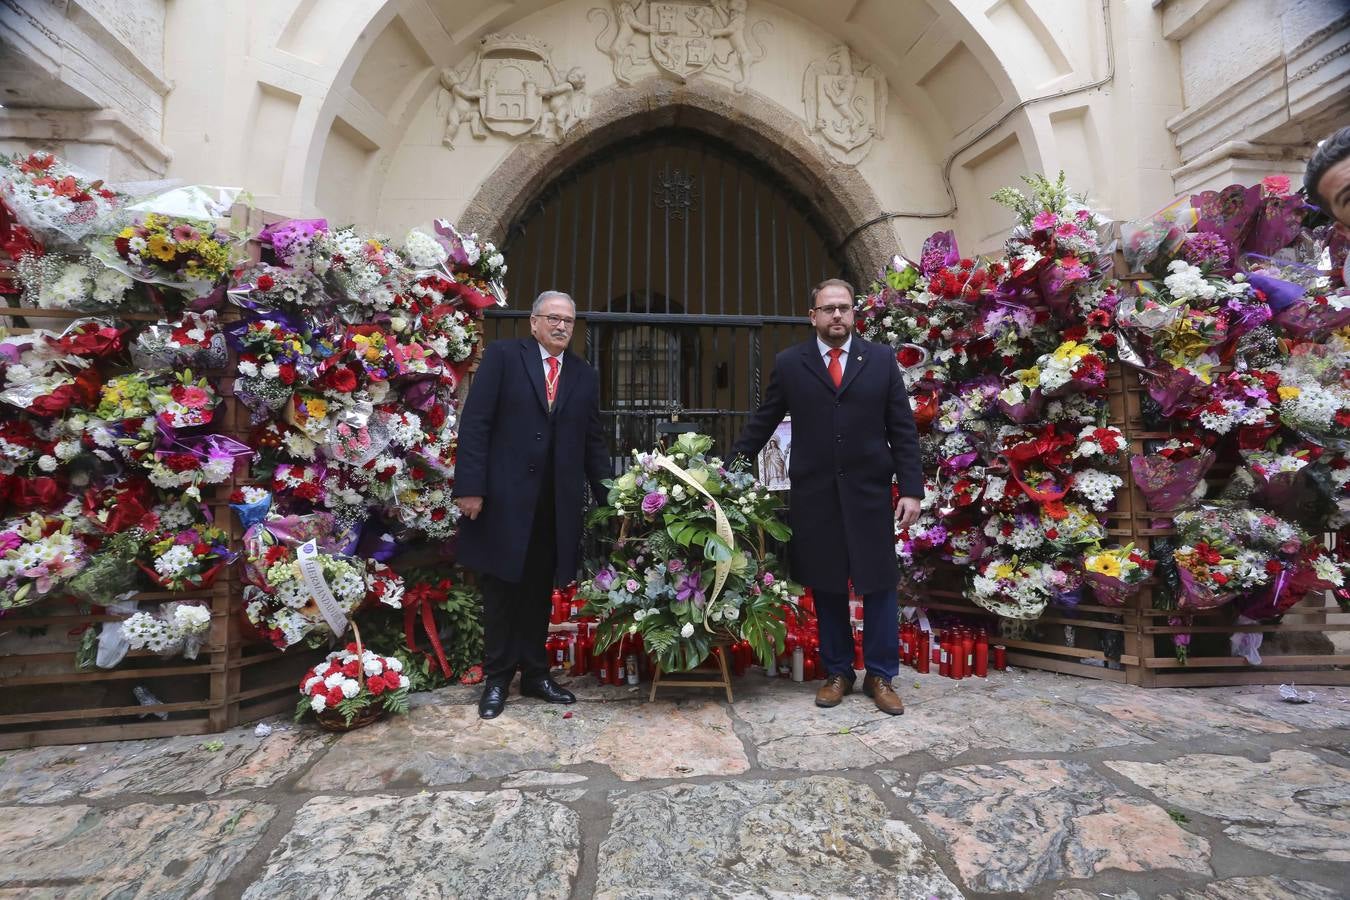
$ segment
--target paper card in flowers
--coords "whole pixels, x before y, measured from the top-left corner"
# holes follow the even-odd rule
[[[50,516],[34,513],[28,517],[11,519],[0,525],[0,611],[29,605],[59,589],[83,568],[87,561],[87,550],[74,531],[72,521],[62,516]]]
[[[403,664],[396,658],[383,656],[350,643],[344,649],[330,652],[326,658],[303,676],[299,685],[301,697],[296,710],[295,721],[302,721],[307,714],[337,716],[347,725],[372,708],[395,714],[408,712],[409,677],[403,673]]]
[[[791,536],[776,516],[781,502],[748,472],[724,467],[721,460],[709,455],[712,439],[687,432],[667,452],[634,453],[635,463],[609,485],[608,504],[591,514],[592,524],[619,517],[624,525],[609,562],[590,574],[579,586],[578,595],[586,599],[588,613],[600,616],[597,647],[601,649],[639,637],[667,672],[693,669],[708,655],[714,637],[748,641],[761,661],[769,665],[783,646],[786,612],[802,591],[782,576],[772,555],[765,552],[765,534],[781,541]]]

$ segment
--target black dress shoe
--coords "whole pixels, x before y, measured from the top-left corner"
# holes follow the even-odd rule
[[[527,683],[522,680],[521,689],[522,696],[534,697],[550,703],[567,704],[575,703],[576,699],[574,694],[560,686],[550,678],[545,677],[541,679]]]
[[[481,719],[493,719],[501,714],[505,706],[508,692],[508,685],[494,685],[486,686],[481,696],[479,703],[479,713]]]

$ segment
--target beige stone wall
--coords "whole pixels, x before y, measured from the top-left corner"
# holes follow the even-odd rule
[[[899,244],[912,253],[927,232],[950,225],[970,251],[996,248],[1009,219],[987,196],[1027,172],[1065,170],[1074,186],[1113,216],[1150,213],[1183,189],[1300,167],[1315,130],[1343,119],[1350,91],[1341,2],[1325,0],[749,0],[744,31],[750,74],[712,67],[681,82],[650,61],[637,63],[621,81],[608,50],[618,6],[614,0],[173,0],[30,2],[0,0],[0,39],[27,57],[64,59],[27,33],[65,35],[50,46],[73,47],[91,34],[141,82],[143,113],[126,97],[69,90],[84,76],[58,65],[49,68],[54,95],[0,113],[0,147],[18,148],[61,135],[60,150],[115,169],[163,170],[184,180],[241,185],[266,209],[288,214],[322,214],[395,233],[439,215],[469,221],[495,235],[559,167],[640,129],[670,122],[711,129],[778,168],[792,185],[818,203],[839,238],[866,224],[849,249],[870,259]],[[438,78],[447,67],[472,76],[482,37],[514,33],[542,43],[554,74],[534,77],[545,89],[577,70],[591,110],[559,140],[462,129],[452,148],[442,143],[451,100]],[[853,75],[884,90],[884,116],[873,93],[859,102],[881,127],[870,143],[846,151],[811,133],[812,80],[844,45]],[[90,112],[53,111],[77,96]],[[14,77],[0,64],[0,93]],[[639,34],[637,58],[651,48]]]
[[[120,181],[152,178],[165,174],[171,155],[160,140],[164,125],[164,96],[171,90],[164,63],[165,0],[46,0],[0,0],[0,119],[0,153],[45,149],[59,153],[92,172]]]

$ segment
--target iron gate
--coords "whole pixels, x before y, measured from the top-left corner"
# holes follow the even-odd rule
[[[663,129],[609,147],[559,175],[510,227],[502,245],[508,264],[507,287],[513,308],[488,312],[486,339],[528,335],[528,305],[544,289],[564,290],[576,299],[579,315],[572,346],[601,373],[601,415],[614,452],[616,471],[626,464],[630,449],[654,446],[658,425],[675,417],[714,437],[719,453],[727,453],[748,416],[758,405],[773,357],[779,350],[810,335],[806,317],[810,288],[824,278],[849,275],[809,205],[764,164],[715,137],[684,129]]]

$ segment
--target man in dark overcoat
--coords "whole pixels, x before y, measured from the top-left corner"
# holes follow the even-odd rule
[[[846,281],[831,278],[812,290],[810,317],[816,336],[778,353],[763,403],[744,428],[733,450],[736,455],[754,458],[786,414],[792,418],[792,449],[789,466],[792,576],[813,590],[818,618],[820,650],[827,677],[816,696],[817,706],[834,707],[854,688],[853,645],[848,602],[849,584],[863,599],[864,691],[888,714],[902,714],[904,705],[891,684],[899,669],[896,524],[906,527],[917,519],[924,488],[917,434],[902,373],[890,348],[865,341],[854,333],[854,288]],[[892,479],[899,484],[900,503],[892,509]]]
[[[520,694],[555,703],[574,703],[576,697],[550,678],[546,647],[552,589],[575,579],[578,568],[586,481],[598,499],[607,496],[600,480],[612,476],[610,456],[600,424],[598,375],[584,360],[567,350],[575,324],[576,306],[566,293],[546,291],[533,303],[530,338],[497,340],[486,347],[468,394],[459,425],[454,493],[460,510],[457,562],[479,573],[484,607],[484,690],[479,703],[480,717],[493,719],[502,712],[515,671],[521,671]]]

